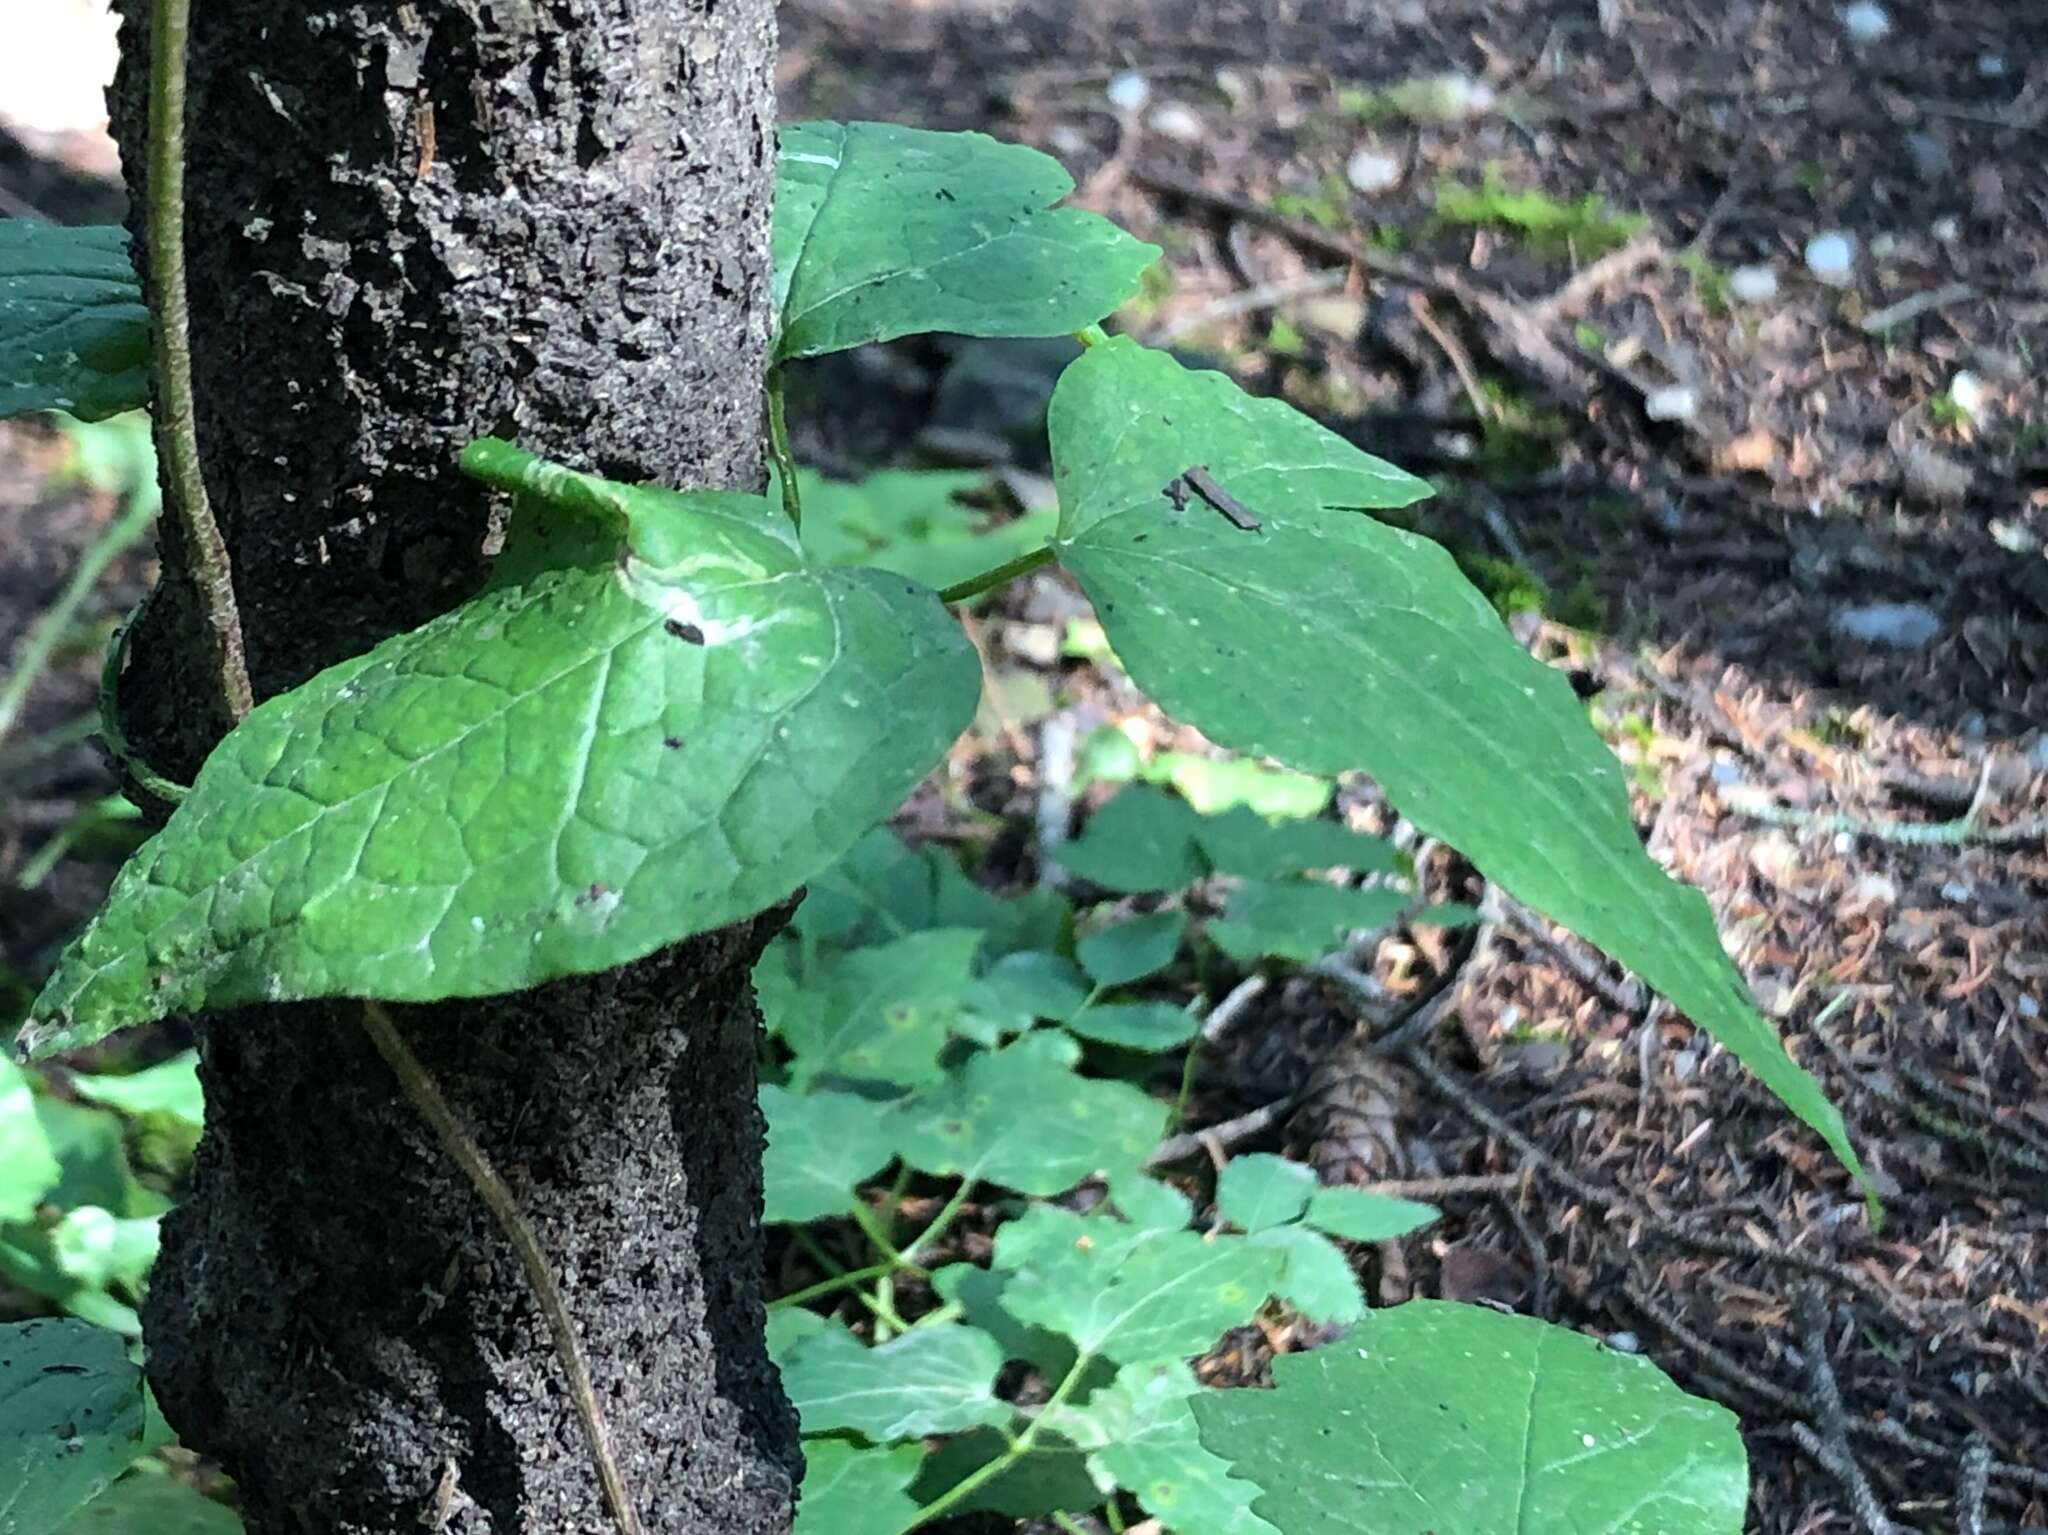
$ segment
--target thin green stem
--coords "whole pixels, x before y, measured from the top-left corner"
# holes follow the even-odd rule
[[[903,1249],[902,1256],[906,1263],[916,1258],[923,1248],[945,1232],[966,1206],[977,1186],[971,1178],[964,1181],[919,1235]]]
[[[942,602],[948,604],[963,602],[1030,572],[1052,563],[1055,558],[1053,550],[1048,546],[1034,550],[947,588],[939,594]]]
[[[801,527],[802,511],[796,464],[789,440],[786,417],[784,379],[781,364],[768,368],[766,379],[766,391],[769,449],[777,472],[784,511],[794,526]]]
[[[1089,1535],[1084,1527],[1064,1512],[1055,1511],[1051,1516],[1052,1520],[1057,1527],[1068,1535]]]
[[[227,720],[237,723],[254,706],[228,550],[208,501],[197,438],[184,241],[184,153],[186,102],[186,57],[192,0],[154,0],[151,29],[151,75],[145,221],[151,304],[156,327],[159,428],[164,451],[167,499],[182,534],[188,571],[207,636],[216,683]]]
[[[607,1428],[575,1331],[574,1324],[544,1252],[511,1191],[447,1103],[436,1082],[403,1039],[386,1009],[376,1000],[363,1001],[362,1024],[371,1041],[397,1077],[404,1094],[425,1119],[446,1153],[461,1167],[516,1252],[553,1339],[577,1411],[583,1423],[594,1467],[608,1508],[622,1535],[641,1535],[642,1528],[622,1474],[610,1448]]]
[[[869,1280],[892,1271],[893,1265],[886,1261],[820,1281],[769,1302],[766,1308],[771,1311],[798,1306],[814,1300],[865,1284]]]
[[[988,1461],[936,1498],[922,1506],[895,1534],[907,1535],[933,1521],[1003,1473],[1029,1453],[1046,1422],[1078,1387],[1095,1356],[1091,1352],[1082,1351],[1050,1397],[1021,1433],[1017,1434],[1003,1454]]]
[[[77,613],[110,563],[145,532],[156,509],[158,499],[153,485],[134,489],[118,516],[104,530],[78,564],[60,596],[32,628],[5,686],[0,688],[0,739],[4,739],[16,722],[32,688],[73,623]]]
[[[1100,324],[1092,324],[1073,333],[1074,339],[1085,348],[1092,348],[1107,342],[1109,337]]]
[[[876,1249],[898,1267],[914,1267],[894,1243],[885,1225],[870,1211],[856,1201],[852,1210],[852,1218]]]

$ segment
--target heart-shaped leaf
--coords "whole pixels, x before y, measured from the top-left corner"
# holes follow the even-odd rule
[[[1080,837],[1057,850],[1058,862],[1070,872],[1110,890],[1133,893],[1178,890],[1200,878],[1206,871],[1194,843],[1202,825],[1201,817],[1180,797],[1149,786],[1135,785],[1119,792],[1092,816]]]
[[[497,993],[609,967],[765,909],[826,867],[898,804],[971,717],[981,681],[973,650],[932,593],[882,572],[807,569],[778,513],[761,497],[621,487],[485,442],[465,453],[465,466],[493,482],[621,526],[632,552],[618,567],[577,565],[496,590],[260,706],[217,747],[168,825],[125,866],[105,907],[62,958],[22,1034],[23,1045],[45,1053],[176,1012],[262,1001],[354,994],[413,1001]]]
[[[1644,1358],[1605,1350],[1594,1340],[1537,1320],[1451,1302],[1417,1301],[1371,1313],[1338,1344],[1274,1360],[1275,1389],[1205,1392],[1193,1400],[1202,1443],[1263,1490],[1256,1511],[1291,1535],[1571,1535],[1585,1531],[1655,1531],[1662,1535],[1738,1535],[1747,1499],[1746,1461],[1735,1418],[1725,1408],[1684,1394]]]
[[[1162,708],[1224,746],[1323,774],[1363,768],[1418,828],[1453,844],[1502,887],[1625,963],[1736,1054],[1860,1176],[1861,1170],[1839,1114],[1748,1001],[1701,894],[1671,880],[1643,850],[1630,817],[1622,775],[1563,676],[1526,653],[1441,547],[1357,512],[1406,505],[1428,492],[1424,483],[1368,456],[1279,401],[1251,399],[1220,373],[1191,372],[1166,355],[1121,338],[1093,348],[1062,375],[1049,415],[1061,509],[1060,561],[1078,576],[1130,676]],[[1187,487],[1181,477],[1196,464],[1258,517],[1258,530],[1244,530]]]
[[[65,227],[31,219],[0,219],[0,418],[41,410],[63,410],[84,420],[98,420],[147,404],[148,316],[129,256],[127,231],[119,226]]]
[[[143,1450],[144,1388],[140,1370],[129,1360],[124,1339],[113,1333],[73,1320],[41,1320],[0,1326],[0,1530],[28,1532],[50,1531],[112,1483]]]
[[[1095,323],[1138,291],[1139,276],[1159,254],[1092,212],[1047,207],[1073,191],[1073,181],[1057,163],[1039,152],[974,133],[941,133],[882,123],[810,122],[781,129],[773,229],[774,293],[780,319],[779,358],[807,357],[923,332],[1018,337],[1062,335]]]

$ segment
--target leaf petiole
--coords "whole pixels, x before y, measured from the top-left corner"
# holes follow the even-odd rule
[[[777,473],[783,508],[793,526],[801,527],[802,518],[801,497],[797,476],[797,468],[787,429],[783,368],[778,364],[768,368],[765,387],[769,451]]]
[[[946,588],[939,593],[941,602],[949,605],[971,599],[1054,561],[1055,556],[1050,546],[1044,546]]]
[[[944,1493],[921,1507],[910,1520],[899,1528],[895,1535],[906,1535],[930,1523],[1006,1471],[1030,1452],[1042,1428],[1079,1386],[1096,1356],[1092,1351],[1082,1350],[1062,1380],[1024,1429],[1011,1439],[1004,1453],[991,1459],[961,1479]]]

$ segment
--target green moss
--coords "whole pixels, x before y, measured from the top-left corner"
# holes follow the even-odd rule
[[[1452,227],[1485,227],[1515,233],[1541,249],[1570,249],[1582,258],[1593,257],[1622,245],[1645,227],[1644,217],[1615,210],[1597,193],[1590,192],[1573,203],[1560,202],[1539,189],[1509,189],[1497,164],[1488,164],[1477,189],[1448,177],[1438,183],[1434,207],[1438,223]]]
[[[1329,230],[1342,230],[1351,223],[1351,202],[1349,185],[1340,174],[1326,175],[1315,193],[1277,193],[1272,196],[1270,204],[1274,211],[1286,217],[1304,220]]]

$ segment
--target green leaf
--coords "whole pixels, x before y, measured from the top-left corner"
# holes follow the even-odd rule
[[[987,512],[962,503],[960,497],[989,483],[985,473],[929,470],[879,470],[856,482],[832,480],[805,470],[799,476],[803,513],[801,543],[811,564],[871,567],[889,571],[939,591],[1043,546],[1056,525],[1056,509],[1051,505],[1010,518],[993,520]],[[771,482],[769,499],[778,499],[778,486]]]
[[[1036,1519],[1061,1511],[1089,1509],[1101,1500],[1094,1481],[1087,1468],[1084,1454],[1058,1434],[1040,1433],[1030,1451],[978,1486],[951,1509],[953,1513],[987,1512],[1015,1519]],[[912,1488],[912,1496],[925,1504],[992,1462],[1009,1458],[1009,1441],[993,1428],[982,1428],[946,1440],[930,1455]]]
[[[139,1469],[126,1476],[75,1514],[57,1535],[237,1535],[244,1527],[234,1511],[200,1493],[185,1481],[160,1471]]]
[[[1376,1194],[1354,1187],[1319,1188],[1310,1196],[1305,1223],[1329,1234],[1360,1242],[1380,1242],[1406,1235],[1441,1219],[1439,1210],[1427,1204]]]
[[[1065,1334],[1082,1349],[1125,1363],[1189,1357],[1210,1348],[1226,1329],[1247,1322],[1278,1284],[1285,1266],[1282,1254],[1235,1237],[1149,1231],[1133,1241],[1101,1243],[1040,1256],[1039,1261],[1023,1265],[1004,1295],[1003,1304],[1019,1321]],[[1009,1267],[1002,1240],[998,1234],[998,1263]]]
[[[0,1326],[0,1529],[30,1535],[57,1529],[74,1511],[107,1488],[142,1451],[144,1399],[141,1371],[129,1360],[125,1340],[112,1333],[72,1320],[40,1320]]]
[[[897,1535],[915,1516],[918,1505],[906,1492],[925,1458],[919,1445],[862,1447],[840,1439],[823,1438],[805,1441],[803,1448],[806,1466],[792,1535]]]
[[[797,1305],[774,1305],[768,1310],[765,1331],[767,1354],[779,1371],[799,1343],[830,1328],[843,1330],[843,1324]]]
[[[1254,1233],[1250,1240],[1280,1250],[1285,1258],[1285,1273],[1275,1293],[1311,1321],[1322,1326],[1353,1323],[1365,1314],[1367,1307],[1358,1279],[1344,1253],[1325,1236],[1300,1224],[1274,1226]]]
[[[975,1179],[1029,1194],[1053,1195],[1096,1173],[1136,1167],[1159,1143],[1168,1109],[1127,1083],[1082,1078],[1072,1069],[1080,1051],[1071,1038],[1049,1031],[1028,1035],[999,1050],[978,1054],[938,1083],[890,1110],[888,1118],[898,1156],[917,1171]]]
[[[1071,1017],[1086,1001],[1090,989],[1083,974],[1069,961],[1056,953],[1026,950],[1009,954],[996,961],[969,989],[969,1005],[988,1016],[1004,1019],[1013,1031],[1021,1031],[1040,1018],[1058,1021]]]
[[[1001,1297],[1015,1276],[964,1262],[944,1266],[932,1272],[932,1288],[948,1306],[957,1307],[962,1321],[996,1339],[1006,1359],[1026,1361],[1051,1380],[1062,1379],[1074,1365],[1077,1355],[1071,1342],[1054,1333],[1022,1325],[1001,1306]]]
[[[45,1195],[45,1201],[61,1210],[95,1205],[122,1217],[156,1216],[169,1208],[169,1200],[140,1183],[134,1175],[126,1151],[126,1132],[122,1120],[112,1112],[45,1096],[36,1100],[36,1114],[61,1170],[59,1180]]]
[[[1385,887],[1362,889],[1311,881],[1274,882],[1246,881],[1230,893],[1224,918],[1208,923],[1207,934],[1224,952],[1246,964],[1268,956],[1307,964],[1339,947],[1346,932],[1382,926],[1398,917],[1408,902],[1404,892]]]
[[[1738,1535],[1748,1494],[1744,1451],[1732,1413],[1681,1392],[1646,1359],[1605,1350],[1593,1340],[1533,1319],[1447,1302],[1417,1301],[1372,1313],[1340,1343],[1274,1360],[1275,1389],[1223,1391],[1195,1399],[1201,1442],[1264,1490],[1256,1510],[1290,1535],[1567,1535],[1590,1530],[1685,1535]]]
[[[846,1214],[854,1207],[856,1186],[884,1167],[892,1155],[880,1105],[850,1094],[823,1092],[801,1095],[764,1083],[759,1094],[768,1133],[764,1159],[764,1221],[798,1224]]]
[[[1076,954],[1083,968],[1099,987],[1121,986],[1154,974],[1171,964],[1178,951],[1188,922],[1184,911],[1169,908],[1093,931],[1076,942]]]
[[[1448,840],[1505,889],[1625,963],[1738,1056],[1861,1177],[1841,1117],[1747,1000],[1703,896],[1670,880],[1640,846],[1617,763],[1593,731],[1566,678],[1526,653],[1441,547],[1348,509],[1400,507],[1427,493],[1424,483],[1367,456],[1278,401],[1250,399],[1221,374],[1189,372],[1168,356],[1119,339],[1094,347],[1063,374],[1049,413],[1062,515],[1061,561],[1080,579],[1119,657],[1153,701],[1221,745],[1325,775],[1363,768],[1422,832]],[[1260,532],[1240,531],[1197,497],[1177,511],[1161,490],[1197,462],[1263,519]]]
[[[930,929],[879,946],[820,955],[772,1027],[794,1050],[793,1079],[799,1087],[824,1076],[911,1085],[939,1077],[938,1055],[963,1004],[981,935],[978,930]]]
[[[790,923],[790,931],[821,942],[854,948],[936,925],[973,926],[972,922],[937,922],[934,906],[934,867],[928,849],[912,849],[886,827],[877,827],[858,839],[839,860],[807,883],[807,894]]]
[[[1187,1227],[1193,1215],[1192,1201],[1172,1185],[1131,1172],[1116,1178],[1110,1187],[1114,1205],[1130,1224],[1142,1229],[1181,1230]]]
[[[60,1177],[61,1170],[37,1112],[35,1097],[26,1074],[8,1058],[0,1054],[0,1222],[28,1220]]]
[[[975,133],[940,133],[880,123],[812,122],[781,129],[773,234],[774,294],[779,316],[778,358],[806,357],[922,332],[1018,337],[1063,335],[1097,322],[1138,291],[1140,275],[1159,254],[1091,212],[1046,208],[1074,190],[1070,176],[1048,156]]]
[[[1301,1218],[1318,1183],[1315,1171],[1306,1165],[1272,1154],[1250,1154],[1232,1158],[1221,1170],[1217,1178],[1216,1205],[1223,1217],[1250,1234]]]
[[[932,594],[881,572],[805,570],[779,513],[759,497],[622,488],[487,442],[464,454],[471,471],[628,527],[631,554],[619,568],[557,570],[490,593],[260,706],[216,748],[169,824],[125,866],[104,909],[62,958],[21,1037],[42,1054],[166,1015],[268,1000],[359,994],[413,1002],[497,993],[610,967],[765,909],[826,867],[896,806],[971,717],[980,686],[975,653]]]
[[[1057,850],[1058,862],[1070,872],[1112,891],[1132,893],[1179,890],[1199,879],[1205,871],[1194,845],[1202,820],[1180,797],[1138,784],[1120,791],[1092,816],[1080,837]]]
[[[61,410],[85,420],[97,420],[147,404],[148,316],[128,253],[128,233],[119,226],[64,227],[35,220],[0,218],[0,418],[41,410]]]
[[[1318,819],[1269,822],[1245,806],[1236,806],[1223,814],[1205,819],[1197,828],[1196,841],[1213,872],[1253,879],[1274,879],[1310,870],[1345,868],[1361,872],[1391,874],[1400,869],[1399,855],[1386,840],[1357,833],[1334,822]]]
[[[1083,1405],[1059,1408],[1053,1421],[1075,1444],[1090,1451],[1088,1465],[1103,1490],[1120,1487],[1135,1496],[1143,1508],[1178,1535],[1280,1535],[1251,1509],[1259,1488],[1232,1476],[1228,1464],[1201,1446],[1190,1400],[1202,1392],[1190,1368],[1181,1361],[1127,1365],[1112,1383],[1092,1393]]]
[[[1179,1006],[1165,1001],[1141,1001],[1128,1003],[1099,1004],[1085,1008],[1066,1021],[1065,1027],[1074,1034],[1105,1044],[1142,1051],[1157,1052],[1168,1050],[1191,1039],[1200,1029],[1202,1019]]]
[[[79,1096],[134,1117],[162,1114],[196,1129],[204,1126],[204,1097],[197,1073],[198,1053],[190,1048],[154,1066],[122,1076],[73,1073],[70,1083]]]
[[[95,1290],[119,1287],[137,1295],[157,1256],[159,1244],[159,1217],[124,1219],[92,1205],[68,1211],[50,1231],[52,1257],[61,1273]]]
[[[850,1430],[877,1442],[953,1432],[1009,1420],[1015,1410],[994,1395],[993,1382],[1004,1361],[1003,1350],[989,1334],[955,1322],[916,1328],[872,1349],[841,1330],[826,1330],[796,1344],[781,1367],[783,1385],[806,1434]]]

